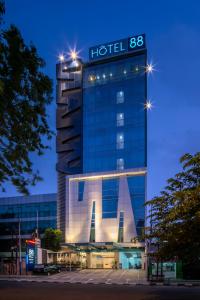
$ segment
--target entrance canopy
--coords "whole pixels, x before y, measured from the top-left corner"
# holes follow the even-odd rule
[[[110,252],[115,252],[126,251],[126,252],[130,251],[143,250],[144,252],[144,243],[121,243],[107,242],[103,243],[99,242],[100,243],[65,243],[61,245],[63,250],[67,249],[65,250],[76,252],[103,252],[101,251]]]

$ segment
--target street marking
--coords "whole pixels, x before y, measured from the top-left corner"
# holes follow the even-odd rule
[[[91,278],[89,279],[84,282],[85,284],[92,283],[92,281],[95,279]]]
[[[107,279],[105,283],[106,284],[112,284],[111,279]]]

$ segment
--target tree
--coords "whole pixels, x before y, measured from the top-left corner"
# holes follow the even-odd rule
[[[0,0],[0,96],[0,187],[4,191],[4,184],[9,181],[15,186],[20,193],[28,194],[28,186],[36,184],[41,178],[38,171],[33,169],[33,164],[30,157],[31,152],[42,156],[45,149],[50,148],[44,144],[44,140],[49,140],[52,136],[52,132],[49,127],[47,121],[47,113],[46,106],[52,102],[52,80],[40,70],[46,65],[44,61],[38,54],[34,44],[26,45],[19,30],[13,25],[6,29],[3,29],[2,20],[2,16],[4,12],[4,2]]]
[[[61,248],[60,246],[62,235],[61,231],[57,229],[48,228],[45,230],[43,242],[45,250],[46,249],[48,249],[57,252]]]
[[[182,171],[174,176],[174,178],[167,179],[168,184],[158,197],[156,197],[145,204],[149,206],[149,217],[152,225],[147,229],[146,238],[151,240],[156,246],[156,257],[162,259],[178,259],[182,261],[186,267],[198,266],[200,269],[200,236],[199,232],[200,228],[200,151],[194,155],[186,154],[180,158],[180,162],[182,165]]]

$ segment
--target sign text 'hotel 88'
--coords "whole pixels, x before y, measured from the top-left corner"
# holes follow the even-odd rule
[[[132,52],[138,50],[143,49],[146,47],[145,38],[145,34],[139,34],[141,35],[134,36],[116,41],[91,47],[89,50],[89,59],[92,60],[97,60],[102,59],[108,57],[120,55],[125,53]]]

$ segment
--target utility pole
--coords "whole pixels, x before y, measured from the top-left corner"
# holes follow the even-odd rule
[[[18,232],[19,246],[19,272],[20,276],[21,274],[22,268],[21,270],[22,265],[21,250],[21,221],[19,217],[19,225]]]
[[[36,237],[39,238],[39,224],[38,213],[38,209],[36,212]]]

